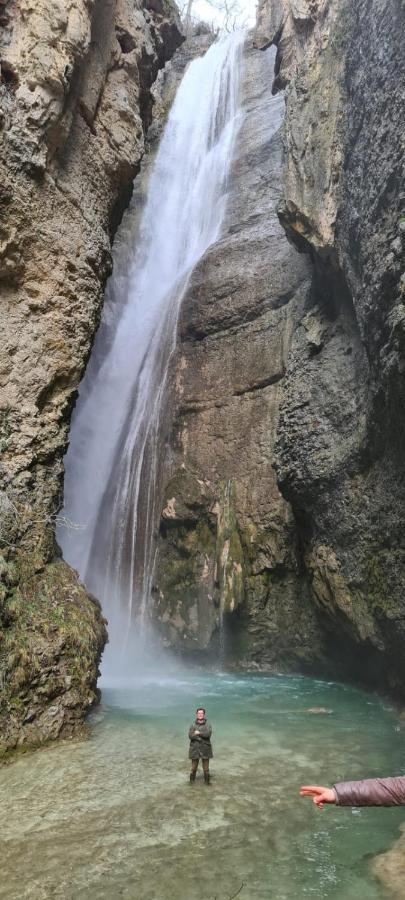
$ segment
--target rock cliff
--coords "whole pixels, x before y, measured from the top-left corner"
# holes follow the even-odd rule
[[[178,352],[173,371],[174,417],[161,523],[155,590],[155,614],[168,644],[185,653],[223,653],[229,662],[266,665],[282,662],[291,666],[320,657],[322,640],[310,602],[307,581],[301,567],[298,538],[291,509],[278,490],[273,463],[280,403],[293,325],[309,288],[310,266],[288,242],[277,216],[282,174],[282,97],[271,98],[274,52],[261,53],[248,43],[245,51],[242,76],[243,120],[229,186],[227,217],[221,240],[210,249],[194,271],[182,308]]]
[[[153,100],[151,89],[158,72],[182,40],[175,6],[168,0],[35,0],[0,0],[1,47],[0,124],[1,156],[0,203],[2,216],[0,238],[1,321],[0,378],[0,629],[0,753],[81,731],[85,712],[97,698],[97,665],[107,636],[99,607],[83,590],[74,572],[58,557],[53,535],[61,494],[62,464],[74,396],[84,368],[98,322],[105,282],[110,270],[110,243],[129,197],[144,149],[144,132],[151,123]]]
[[[227,229],[218,245],[210,250],[194,274],[182,311],[179,352],[174,375],[175,417],[161,526],[155,605],[168,642],[180,648],[214,648],[222,622],[228,620],[229,644],[237,658],[261,664],[311,665],[404,694],[405,550],[401,525],[405,510],[403,446],[404,430],[403,254],[405,235],[402,138],[404,65],[404,6],[397,0],[360,0],[356,5],[335,0],[262,0],[253,46],[247,51],[244,91],[245,118],[230,191]],[[280,89],[287,89],[282,161],[280,125]],[[270,45],[277,46],[273,83],[268,55]]]
[[[403,3],[359,0],[356,4],[319,0],[293,0],[281,3],[264,2],[260,8],[260,46],[275,42],[278,47],[274,91],[286,84],[285,167],[283,198],[278,212],[290,240],[310,257],[313,271],[312,286],[303,317],[296,322],[287,366],[285,388],[277,439],[277,467],[279,488],[292,505],[299,532],[305,567],[311,582],[312,596],[324,627],[334,635],[334,643],[350,672],[367,681],[404,694],[403,642],[405,635],[405,547],[400,523],[405,513],[404,474],[404,415],[403,272],[405,236],[402,133],[405,59],[402,38],[405,22]]]

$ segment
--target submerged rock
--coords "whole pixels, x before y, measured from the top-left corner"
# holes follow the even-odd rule
[[[401,900],[404,896],[405,870],[405,827],[403,824],[400,828],[402,833],[391,849],[381,854],[374,859],[372,865],[372,870],[383,886],[389,892],[389,896],[397,900]]]

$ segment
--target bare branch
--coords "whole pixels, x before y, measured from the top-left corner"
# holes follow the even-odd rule
[[[87,527],[83,524],[74,522],[66,516],[55,515],[57,516],[52,517],[52,520],[56,526],[68,528],[74,530],[81,530]]]

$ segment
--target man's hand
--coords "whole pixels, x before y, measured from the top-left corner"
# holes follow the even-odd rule
[[[200,734],[199,730],[195,730],[194,733],[196,735],[200,735]]]
[[[319,809],[323,809],[325,803],[330,804],[335,804],[337,799],[335,790],[332,788],[328,788],[320,786],[302,786],[300,790],[300,795],[304,797],[309,796],[313,797],[313,802]]]

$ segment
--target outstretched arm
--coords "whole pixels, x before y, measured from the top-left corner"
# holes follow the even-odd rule
[[[369,779],[358,781],[353,781],[338,783],[334,786],[337,796],[337,804],[343,806],[383,806],[388,807],[405,805],[405,776]]]
[[[331,789],[319,786],[302,786],[300,792],[301,796],[312,796],[315,803],[321,810],[325,803],[335,803],[340,806],[362,807],[367,806],[383,806],[388,807],[405,805],[405,776],[377,779],[367,779],[363,780],[337,783]]]

